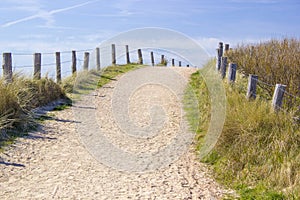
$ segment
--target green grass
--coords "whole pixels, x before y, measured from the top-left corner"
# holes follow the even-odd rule
[[[121,74],[123,74],[132,70],[137,69],[143,67],[143,65],[133,64],[127,64],[129,65],[125,65],[111,66],[104,69],[101,76],[99,81],[98,82],[98,87],[101,87],[111,81],[114,80],[115,77]]]
[[[208,123],[207,123],[210,117],[210,101],[208,93],[208,90],[201,74],[199,70],[191,75],[189,84],[185,91],[184,100],[184,109],[186,112],[186,117],[190,124],[190,130],[196,133],[196,140],[198,141],[197,150],[200,150],[201,145],[208,128]],[[197,102],[194,102],[195,98]]]
[[[292,120],[293,113],[287,112],[282,112],[276,113],[271,109],[270,102],[262,98],[252,101],[248,101],[245,97],[244,89],[246,82],[242,76],[238,76],[237,84],[229,85],[224,81],[227,99],[226,120],[220,137],[212,152],[201,161],[212,165],[216,179],[222,183],[237,190],[241,199],[300,199],[300,126]],[[204,78],[201,76],[203,70],[192,75],[190,85],[198,94],[199,110],[205,112],[199,112],[198,118],[193,118],[194,114],[188,109],[186,109],[188,118],[192,127],[197,133],[198,150],[203,145],[203,141],[210,119],[210,98],[206,97],[209,95]],[[211,68],[214,68],[215,64],[210,62]],[[195,127],[198,123],[199,121],[199,126]]]
[[[72,100],[78,100],[82,94],[87,94],[91,92],[91,91],[95,89],[103,86],[111,81],[114,81],[116,76],[123,74],[131,70],[133,70],[142,67],[142,65],[132,64],[127,64],[129,65],[124,65],[110,66],[103,69],[99,71],[92,70],[79,72],[76,76],[71,76],[63,80],[62,85],[63,89]]]

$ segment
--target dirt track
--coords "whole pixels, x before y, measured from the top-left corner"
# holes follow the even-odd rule
[[[186,82],[188,77],[196,69],[182,68],[155,68],[148,67],[132,72],[137,78],[146,75],[152,79],[131,93],[128,102],[128,116],[124,116],[124,125],[121,121],[124,113],[114,110],[113,106],[123,105],[122,99],[115,101],[114,97],[124,98],[126,93],[118,95],[113,92],[124,91],[115,89],[127,75],[121,77],[89,95],[84,96],[81,102],[76,103],[74,109],[68,109],[57,112],[50,112],[54,115],[53,120],[46,121],[40,131],[31,134],[27,137],[18,139],[16,143],[0,154],[0,199],[219,199],[228,191],[221,187],[212,179],[209,171],[206,166],[198,162],[192,144],[187,146],[187,151],[167,163],[163,159],[162,163],[156,163],[155,159],[145,167],[128,164],[124,165],[114,162],[113,152],[109,149],[104,149],[111,157],[109,161],[98,156],[94,148],[100,135],[93,135],[97,131],[90,130],[95,125],[84,126],[86,116],[91,117],[90,112],[97,123],[99,129],[109,141],[123,151],[132,153],[139,157],[147,153],[154,154],[170,144],[173,139],[179,134],[188,132],[183,115],[181,100],[185,84],[180,83],[181,87],[176,87],[178,91],[169,91],[173,88],[163,87],[161,83],[155,83],[155,77],[160,73],[166,83],[176,83],[174,72]],[[131,135],[130,131],[135,132],[135,127],[142,127],[142,133],[158,131],[156,134],[146,137]],[[127,119],[135,122],[132,127],[126,126]],[[152,110],[153,105],[163,107]],[[126,81],[129,86],[134,83]],[[81,131],[88,126],[89,130]],[[156,126],[160,129],[153,128],[149,126]],[[156,116],[159,120],[155,121]]]

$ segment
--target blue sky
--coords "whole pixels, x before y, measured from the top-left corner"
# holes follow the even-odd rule
[[[271,38],[294,37],[299,37],[300,33],[300,0],[178,0],[93,0],[89,1],[83,0],[65,0],[61,1],[45,0],[1,0],[0,9],[0,52],[45,52],[64,51],[74,49],[92,49],[102,42],[121,32],[137,28],[150,27],[166,28],[181,32],[194,39],[210,52],[214,52],[218,42],[223,41],[234,45],[241,42],[252,42],[264,40]]]

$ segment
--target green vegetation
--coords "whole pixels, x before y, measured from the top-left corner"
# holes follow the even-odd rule
[[[70,99],[75,100],[79,99],[81,94],[86,94],[99,87],[101,87],[113,79],[118,75],[140,67],[142,65],[132,64],[128,65],[111,66],[99,71],[94,70],[78,72],[77,76],[72,76],[65,78],[61,85],[57,84],[51,79],[47,78],[43,78],[40,80],[34,80],[19,76],[14,76],[12,83],[6,84],[5,85],[4,80],[0,79],[0,151],[2,146],[12,144],[15,138],[25,135],[29,131],[34,129],[38,124],[45,120],[53,118],[50,116],[46,116],[42,115],[37,119],[32,112],[32,109],[45,105],[57,99],[65,98],[69,101],[64,105],[57,106],[54,110],[62,110],[70,107],[72,103]]]
[[[226,120],[220,137],[212,152],[202,160],[212,166],[216,179],[226,185],[237,190],[241,199],[300,199],[300,124],[293,120],[294,112],[280,112],[276,113],[272,111],[269,101],[264,98],[258,98],[252,101],[248,101],[245,96],[245,89],[247,86],[247,78],[239,74],[235,84],[228,84],[224,82],[227,97]],[[195,91],[199,100],[199,127],[195,127],[198,123],[189,109],[185,109],[188,112],[187,117],[194,130],[197,130],[197,140],[198,150],[201,145],[209,123],[210,101],[204,79],[201,75],[203,70],[192,75],[189,86]],[[258,96],[264,95],[262,89],[258,91]],[[215,63],[209,63],[211,68],[215,68]]]
[[[200,150],[201,144],[206,133],[208,128],[208,122],[210,118],[210,100],[208,90],[207,90],[205,82],[199,70],[191,75],[189,84],[185,91],[184,100],[184,109],[186,112],[186,116],[190,124],[191,131],[195,132],[196,134],[196,140],[198,141],[197,150]],[[197,103],[194,102],[195,99],[198,99]]]
[[[46,78],[39,80],[34,80],[28,79],[24,77],[18,76],[14,76],[12,83],[5,84],[4,80],[0,79],[0,94],[1,92],[0,101],[0,148],[3,144],[12,142],[15,137],[22,135],[33,128],[37,125],[36,121],[32,112],[32,109],[45,105],[50,102],[60,98],[64,98],[65,94],[59,85],[56,84],[53,80]]]
[[[295,96],[300,96],[300,61],[299,57],[300,53],[300,41],[297,39],[289,39],[288,38],[281,40],[273,40],[265,42],[260,43],[255,45],[241,45],[231,51],[229,51],[227,55],[230,62],[238,63],[238,68],[239,72],[245,75],[252,74],[258,75],[260,80],[269,84],[274,85],[278,83],[287,85],[287,91]],[[287,94],[283,105],[286,109],[295,108],[295,106],[299,106],[300,98],[287,97],[289,96]],[[265,98],[271,99],[274,91],[274,87],[259,83],[259,85],[263,90],[266,93]]]
[[[81,94],[86,94],[90,92],[90,91],[103,86],[111,81],[115,80],[115,77],[119,75],[138,68],[142,67],[142,65],[134,64],[127,64],[129,65],[124,65],[110,66],[103,69],[99,71],[94,70],[78,72],[79,73],[75,76],[71,76],[63,80],[62,85],[63,90],[66,92],[69,97],[73,100],[79,99]]]
[[[137,69],[143,67],[143,65],[136,64],[132,63],[132,64],[125,65],[113,66],[108,67],[103,70],[100,80],[98,82],[98,87],[101,87],[109,82],[116,79],[113,79],[118,75],[123,74],[132,70]]]

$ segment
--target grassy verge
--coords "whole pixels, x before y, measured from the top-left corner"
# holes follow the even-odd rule
[[[15,137],[21,136],[25,134],[30,130],[36,127],[37,123],[31,110],[40,106],[45,105],[55,100],[66,97],[64,92],[59,85],[56,84],[53,80],[46,78],[39,80],[34,80],[28,79],[24,77],[19,76],[15,76],[12,83],[6,84],[1,78],[0,83],[0,147],[8,143],[9,144],[13,141]]]
[[[77,100],[79,99],[81,94],[86,94],[90,92],[90,91],[103,86],[111,81],[114,81],[116,76],[138,68],[142,67],[142,65],[134,64],[130,64],[126,65],[110,66],[98,71],[93,70],[89,71],[84,71],[80,72],[75,76],[71,76],[65,79],[62,84],[62,87],[69,97],[73,100]]]
[[[300,199],[300,126],[292,120],[293,113],[285,112],[274,113],[270,107],[270,102],[257,97],[257,100],[249,102],[245,97],[244,89],[246,81],[242,77],[238,77],[239,79],[235,85],[231,85],[225,84],[227,99],[226,120],[220,137],[216,145],[211,153],[202,160],[211,165],[215,173],[216,179],[222,183],[232,188],[237,190],[240,195],[240,199]],[[199,102],[199,115],[196,119],[188,108],[187,110],[190,123],[194,130],[197,130],[197,137],[198,147],[202,146],[202,139],[206,132],[209,122],[210,102],[209,95],[200,71],[192,75],[189,86],[196,92]],[[199,126],[195,127],[196,122],[199,122]],[[216,66],[211,62],[211,67]]]
[[[78,100],[82,94],[86,94],[97,88],[102,86],[111,81],[120,74],[122,74],[134,69],[141,67],[141,65],[133,64],[127,65],[111,66],[98,71],[93,70],[80,72],[75,76],[68,77],[64,79],[61,85],[56,84],[52,79],[44,78],[40,80],[34,80],[19,76],[15,76],[13,82],[10,84],[6,84],[0,78],[0,151],[2,147],[14,143],[15,138],[26,135],[28,131],[34,130],[38,124],[47,119],[52,119],[48,116],[42,116],[37,119],[33,116],[32,109],[45,105],[55,100],[63,98],[69,98],[73,100]],[[68,103],[64,105],[60,105],[54,108],[57,111],[65,109],[71,106],[71,102],[67,101]]]

